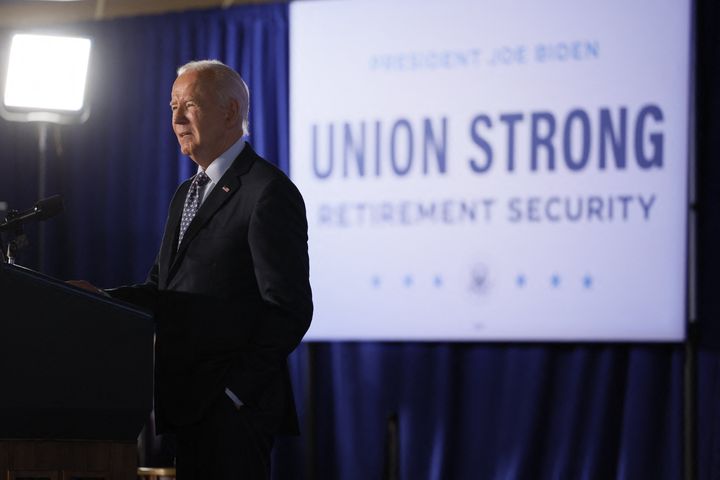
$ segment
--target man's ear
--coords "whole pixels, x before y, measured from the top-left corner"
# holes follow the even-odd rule
[[[229,126],[234,126],[236,123],[240,122],[239,103],[236,99],[232,98],[228,101],[228,106],[226,110],[225,116],[226,124]]]

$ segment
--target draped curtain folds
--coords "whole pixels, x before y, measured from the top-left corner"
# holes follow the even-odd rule
[[[390,343],[349,343],[304,344],[291,356],[290,367],[304,433],[300,438],[279,438],[274,456],[275,479],[379,479],[393,462],[389,447],[396,446],[399,479],[679,479],[683,470],[683,347],[675,345],[630,345]],[[192,59],[218,58],[239,70],[251,91],[250,141],[261,155],[288,171],[288,4],[268,4],[98,22],[65,27],[64,32],[90,34],[94,39],[91,86],[92,114],[85,125],[50,128],[48,193],[63,193],[66,205],[65,216],[47,223],[48,253],[42,270],[61,278],[86,278],[103,287],[142,281],[158,248],[169,201],[178,184],[193,173],[194,165],[180,154],[170,126],[169,93],[178,66]],[[36,126],[0,122],[0,199],[19,209],[36,201]],[[720,357],[714,350],[704,350],[698,359],[699,479],[720,477]],[[35,252],[31,248],[20,261],[34,267]],[[389,419],[396,419],[396,434],[390,434]],[[717,183],[718,172],[702,182]]]
[[[634,346],[592,345],[501,345],[410,343],[332,343],[315,345],[318,479],[348,479],[379,478],[387,458],[384,441],[389,417],[397,414],[400,479],[677,479],[682,477],[682,348],[668,345]],[[308,354],[306,345],[298,354]]]

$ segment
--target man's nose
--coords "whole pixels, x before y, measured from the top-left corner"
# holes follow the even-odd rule
[[[173,115],[172,120],[174,124],[182,124],[187,123],[187,120],[184,109],[182,107],[178,107],[173,111]]]

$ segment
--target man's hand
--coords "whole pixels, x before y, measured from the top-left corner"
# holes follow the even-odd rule
[[[96,287],[88,282],[84,280],[70,280],[65,282],[68,284],[88,291],[93,293],[103,295],[108,295],[104,291]]]

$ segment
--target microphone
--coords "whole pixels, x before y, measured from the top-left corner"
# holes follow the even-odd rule
[[[54,195],[37,202],[34,207],[28,210],[14,214],[10,213],[6,219],[0,225],[0,232],[12,229],[17,225],[29,221],[43,221],[53,217],[62,212],[64,208],[62,197],[59,195]]]

